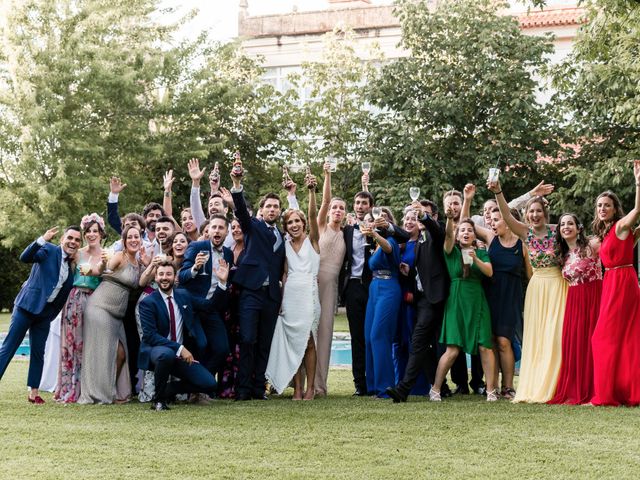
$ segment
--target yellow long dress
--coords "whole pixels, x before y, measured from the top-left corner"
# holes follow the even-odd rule
[[[547,235],[541,239],[536,237],[530,227],[526,242],[534,272],[527,289],[524,308],[524,326],[520,375],[514,402],[545,403],[553,397],[556,389],[562,357],[562,333],[564,314],[568,289],[568,284],[561,274],[559,253],[556,243],[554,230],[547,225]]]

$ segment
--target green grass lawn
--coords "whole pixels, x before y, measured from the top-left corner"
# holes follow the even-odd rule
[[[640,410],[628,408],[569,407],[538,405],[514,405],[504,401],[489,405],[479,396],[458,397],[436,404],[417,397],[405,404],[394,405],[390,401],[351,397],[351,376],[349,370],[331,370],[329,397],[309,402],[291,402],[291,390],[282,397],[263,402],[216,401],[210,406],[175,405],[170,412],[155,413],[146,406],[135,402],[125,405],[102,406],[56,405],[46,393],[47,405],[36,406],[26,403],[27,361],[15,360],[0,383],[0,421],[2,436],[0,443],[0,478],[98,478],[103,479],[190,478],[377,478],[384,479],[407,478],[577,478],[637,478],[640,471]]]

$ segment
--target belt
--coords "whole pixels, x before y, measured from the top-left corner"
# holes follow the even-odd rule
[[[605,268],[605,271],[613,270],[623,268],[629,268],[629,267],[633,268],[633,264],[624,264],[626,265],[614,266],[616,267]]]
[[[373,278],[376,279],[381,279],[386,280],[394,278],[389,270],[377,270],[372,272],[373,274]]]

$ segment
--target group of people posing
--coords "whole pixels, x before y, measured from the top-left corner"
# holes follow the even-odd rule
[[[640,383],[634,379],[640,362],[640,289],[633,263],[634,227],[640,217],[640,161],[634,161],[635,207],[625,216],[618,197],[608,190],[597,197],[591,237],[575,214],[561,213],[555,226],[549,223],[548,201],[544,198],[554,187],[543,184],[508,204],[494,171],[486,185],[496,197],[484,203],[482,215],[471,216],[475,185],[444,193],[442,223],[436,202],[416,199],[404,207],[400,224],[388,207],[376,207],[368,188],[368,171],[349,215],[346,201],[331,194],[332,163],[325,164],[321,203],[316,202],[317,179],[307,171],[308,212],[300,211],[295,184],[286,173],[283,182],[290,208],[283,211],[278,193],[265,194],[253,215],[244,198],[242,162],[237,157],[231,172],[231,189],[221,187],[217,164],[209,177],[211,191],[205,216],[200,199],[200,183],[205,173],[195,158],[187,165],[192,182],[190,207],[180,211],[180,223],[173,218],[171,170],[165,175],[163,204],[150,203],[139,213],[118,214],[119,195],[126,186],[117,178],[111,178],[106,220],[122,238],[109,248],[103,247],[106,234],[104,219],[94,212],[63,232],[59,246],[51,243],[59,229],[51,228],[25,249],[19,259],[34,265],[15,302],[9,330],[0,350],[0,379],[28,331],[31,351],[28,379],[30,403],[44,403],[39,391],[50,322],[60,315],[60,345],[54,398],[59,402],[100,403],[126,402],[134,395],[160,412],[180,394],[192,402],[207,403],[213,398],[268,400],[269,389],[278,393],[293,385],[293,400],[307,400],[326,395],[334,320],[339,300],[345,305],[350,330],[354,395],[405,401],[409,395],[427,395],[434,402],[455,393],[481,392],[489,400],[604,405],[640,405]],[[515,362],[522,356],[517,390],[514,383]],[[457,386],[453,392],[446,382],[447,374]],[[471,383],[465,354],[471,355]]]

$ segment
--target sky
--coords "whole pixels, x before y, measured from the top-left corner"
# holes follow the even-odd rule
[[[174,18],[179,18],[193,9],[198,9],[198,15],[178,34],[187,38],[194,38],[200,31],[205,30],[209,32],[212,39],[223,41],[229,40],[237,36],[238,10],[239,0],[163,0],[161,4],[164,7],[172,7],[178,9]],[[248,0],[250,15],[264,15],[291,12],[295,5],[299,11],[318,10],[327,9],[329,0]],[[371,4],[389,4],[393,0],[372,0]]]

